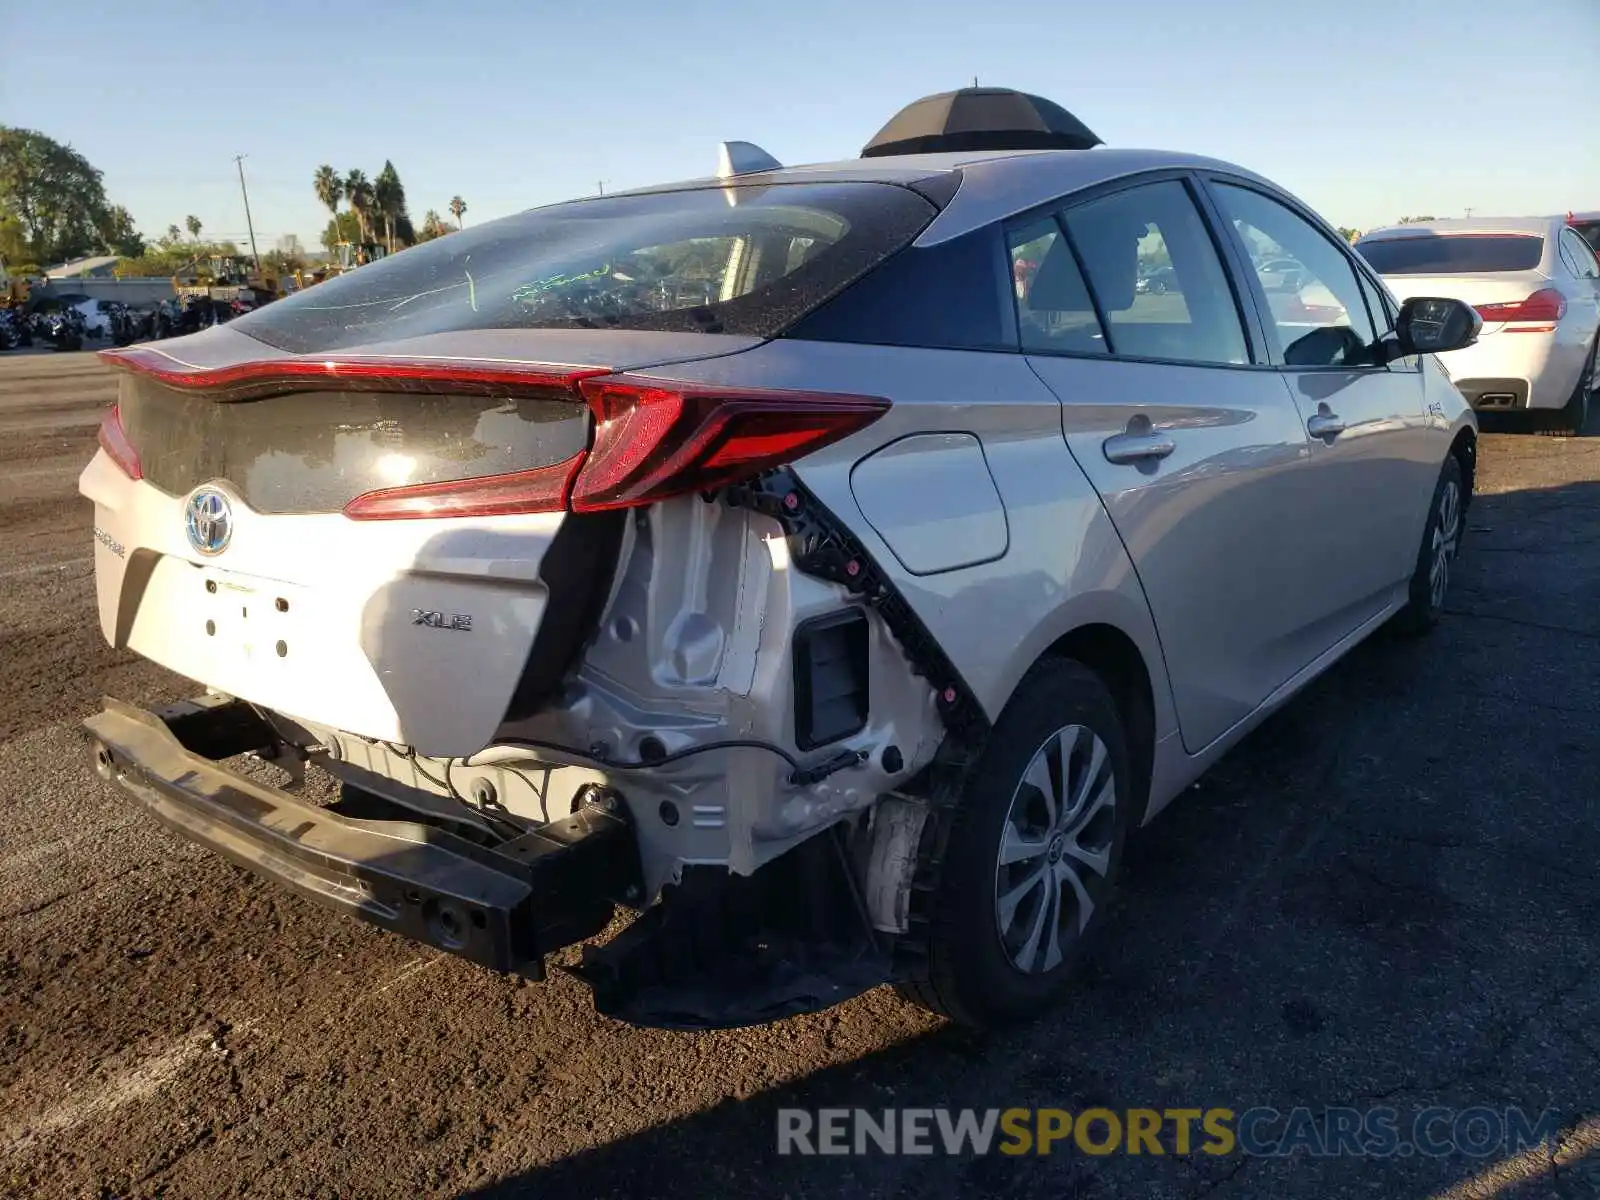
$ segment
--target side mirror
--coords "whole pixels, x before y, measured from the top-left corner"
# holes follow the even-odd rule
[[[1397,358],[1418,354],[1436,354],[1471,346],[1476,342],[1482,327],[1482,318],[1472,306],[1454,298],[1412,297],[1401,306],[1395,325]]]

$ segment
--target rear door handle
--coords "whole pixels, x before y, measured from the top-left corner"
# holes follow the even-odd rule
[[[1308,420],[1307,425],[1308,432],[1314,437],[1333,437],[1345,431],[1346,426],[1341,417],[1331,411],[1326,403],[1319,404],[1319,411]]]
[[[1164,459],[1175,451],[1176,443],[1167,434],[1156,432],[1143,433],[1124,433],[1112,436],[1103,443],[1104,457],[1113,464],[1127,464]]]

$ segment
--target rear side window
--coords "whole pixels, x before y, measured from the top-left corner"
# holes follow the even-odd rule
[[[1071,249],[1057,224],[1052,220],[1037,222],[1013,231],[1008,237],[1021,345],[1025,351],[1090,354],[1105,354],[1109,350],[1090,295]]]
[[[909,243],[937,212],[933,204],[907,187],[852,182],[715,187],[574,201],[528,212],[444,236],[276,302],[237,320],[232,327],[270,345],[295,353],[318,353],[420,335],[495,328],[580,328],[775,335]]]
[[[786,332],[788,337],[806,340],[961,350],[1016,351],[1002,320],[1005,289],[997,267],[999,252],[997,230],[987,227],[930,247],[910,247],[893,256],[838,295],[800,319]]]
[[[1370,239],[1358,242],[1355,249],[1382,275],[1420,274],[1467,274],[1528,271],[1537,268],[1543,256],[1544,238],[1531,234],[1443,234],[1429,232],[1410,235]]]
[[[1564,257],[1570,258],[1570,268],[1576,277],[1591,279],[1600,277],[1600,266],[1592,249],[1575,230],[1568,228],[1561,232],[1560,246]]]
[[[1111,351],[1118,355],[1222,364],[1245,364],[1250,358],[1236,302],[1214,245],[1187,189],[1179,182],[1167,181],[1135,187],[1067,209],[1063,219],[1106,319]]]
[[[1600,254],[1600,220],[1575,222],[1572,226],[1596,252]]]

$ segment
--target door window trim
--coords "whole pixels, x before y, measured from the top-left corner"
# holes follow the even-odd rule
[[[1258,312],[1262,317],[1269,361],[1276,370],[1287,373],[1316,373],[1389,372],[1393,365],[1373,364],[1352,365],[1340,364],[1299,366],[1286,364],[1275,321],[1265,321],[1264,317],[1271,312],[1270,304],[1239,233],[1226,218],[1219,199],[1211,192],[1214,186],[1230,186],[1253,192],[1284,207],[1302,219],[1335,248],[1358,278],[1364,271],[1362,262],[1347,243],[1317,214],[1288,194],[1261,181],[1218,170],[1202,170],[1195,173],[1222,235],[1229,243],[1236,271],[1241,274]],[[1362,294],[1362,305],[1375,332],[1380,335],[1393,323],[1370,312],[1365,289],[1359,289]]]
[[[1242,290],[1235,271],[1230,269],[1229,247],[1221,240],[1195,170],[1188,168],[1159,168],[1106,180],[1065,194],[1008,217],[998,224],[1005,234],[997,241],[1004,252],[1014,230],[1043,221],[1053,221],[1071,253],[1095,310],[1110,353],[1022,348],[1018,332],[1018,347],[1024,354],[1102,362],[1119,361],[1227,370],[1275,370],[1277,366],[1268,359],[1268,343],[1253,296]],[[1066,213],[1092,202],[1147,185],[1174,181],[1181,184],[1197,212],[1228,285],[1250,362],[1236,363],[1125,354],[1117,351],[1100,297],[1084,269],[1083,258],[1067,226]],[[1010,279],[1010,265],[1005,263],[1005,277]],[[1015,325],[1015,299],[1013,295],[1012,320]]]
[[[1571,247],[1568,252],[1580,266],[1588,266],[1600,271],[1600,257],[1580,234],[1572,226],[1563,226],[1558,241],[1558,245]],[[1600,278],[1600,274],[1590,275],[1579,271],[1577,278],[1593,280]]]

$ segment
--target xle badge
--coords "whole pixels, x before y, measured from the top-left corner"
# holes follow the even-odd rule
[[[412,620],[413,625],[445,630],[464,631],[470,632],[472,628],[472,617],[468,614],[454,614],[431,610],[414,609]]]

